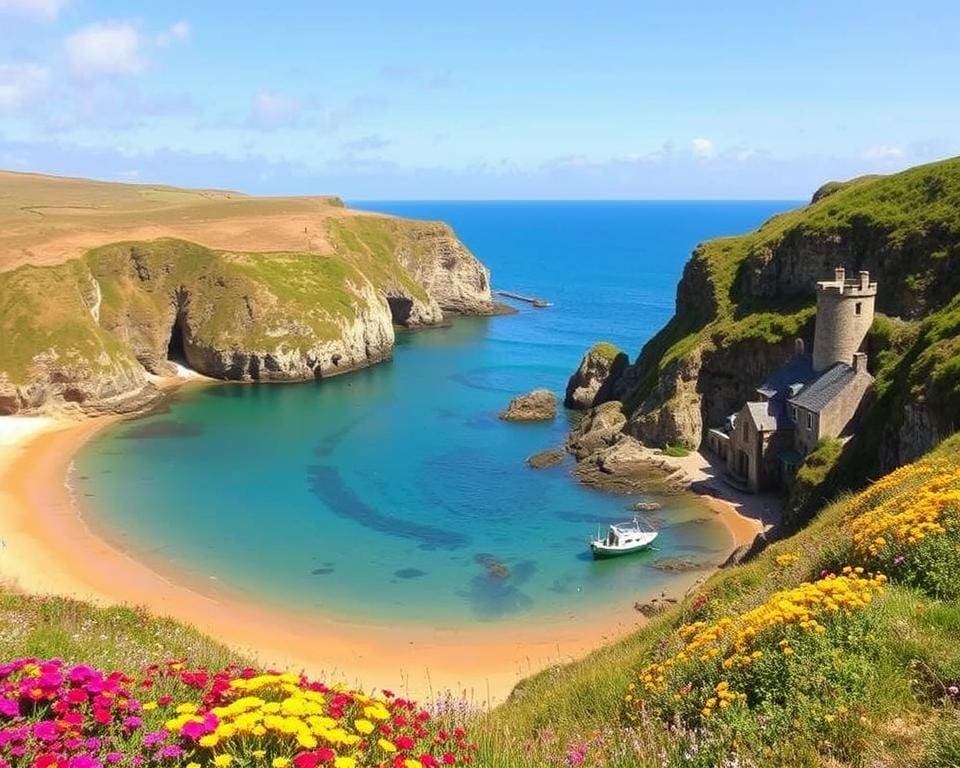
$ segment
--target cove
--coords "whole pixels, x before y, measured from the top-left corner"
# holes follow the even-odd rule
[[[656,551],[617,560],[593,562],[585,540],[600,525],[627,518],[629,499],[584,488],[571,479],[569,463],[536,471],[525,466],[526,456],[562,444],[568,428],[567,414],[548,424],[506,424],[496,417],[511,396],[541,386],[561,393],[582,352],[599,338],[611,339],[632,355],[672,314],[674,287],[690,250],[700,239],[745,230],[792,203],[378,203],[369,207],[400,215],[444,219],[492,270],[494,286],[544,296],[555,303],[546,311],[520,305],[517,315],[491,318],[456,318],[449,328],[399,334],[393,361],[341,377],[294,385],[216,385],[188,388],[173,397],[164,412],[108,428],[78,453],[71,482],[87,516],[107,539],[176,579],[179,573],[192,584],[217,584],[276,608],[379,623],[417,622],[456,625],[586,613],[606,607],[628,610],[636,600],[689,583],[691,576],[657,566],[664,559],[715,565],[729,548],[729,536],[705,506],[692,496],[666,497],[653,517],[661,533]]]

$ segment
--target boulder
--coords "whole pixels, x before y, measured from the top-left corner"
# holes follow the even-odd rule
[[[629,364],[627,355],[611,344],[603,342],[595,345],[584,355],[577,370],[569,379],[565,394],[564,405],[571,409],[585,410],[612,399],[614,386]]]
[[[619,438],[627,421],[620,402],[612,400],[586,412],[569,434],[567,448],[579,460],[611,445]]]
[[[561,449],[549,449],[533,455],[527,458],[526,462],[532,469],[540,469],[549,467],[561,463],[565,457],[565,451]]]
[[[555,417],[557,408],[557,398],[551,391],[543,389],[537,389],[525,395],[517,396],[511,400],[506,410],[500,414],[500,418],[507,421],[544,421],[551,420]]]

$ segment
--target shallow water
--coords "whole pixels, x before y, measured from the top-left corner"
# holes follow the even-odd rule
[[[523,463],[529,454],[562,444],[568,425],[564,414],[552,424],[504,424],[496,416],[512,395],[543,385],[561,393],[583,350],[600,337],[619,343],[632,354],[671,315],[676,281],[689,252],[699,239],[746,230],[790,203],[383,203],[364,206],[412,217],[445,219],[493,272],[494,286],[544,296],[556,305],[543,311],[524,306],[513,316],[457,319],[450,328],[399,334],[394,361],[346,376],[296,385],[219,385],[193,388],[174,397],[167,411],[108,429],[78,454],[71,482],[108,538],[162,568],[184,573],[194,583],[217,583],[275,606],[351,619],[455,624],[577,614],[607,603],[627,604],[691,578],[657,568],[660,559],[683,558],[710,566],[729,549],[729,535],[702,504],[688,496],[659,499],[665,506],[651,517],[660,531],[656,551],[611,561],[592,562],[584,542],[601,525],[628,518],[627,499],[586,489],[571,480],[569,463],[536,472]]]

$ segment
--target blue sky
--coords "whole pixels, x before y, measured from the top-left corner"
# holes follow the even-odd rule
[[[97,2],[93,0],[0,0],[0,167],[124,180],[235,188],[258,193],[336,193],[348,198],[806,198],[823,180],[898,169],[960,153],[960,5],[950,2],[682,2],[404,2],[335,3],[318,0],[259,2]]]

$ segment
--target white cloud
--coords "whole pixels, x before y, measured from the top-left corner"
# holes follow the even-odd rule
[[[192,31],[190,24],[185,21],[178,21],[165,30],[158,33],[155,38],[156,45],[161,48],[167,48],[177,44],[188,42],[191,39]]]
[[[0,64],[0,113],[17,111],[25,106],[46,89],[49,79],[49,71],[46,67],[35,64],[22,64],[6,65]]]
[[[894,145],[876,145],[866,149],[863,153],[863,158],[870,160],[881,160],[898,159],[903,157],[905,153],[901,147]]]
[[[713,143],[710,139],[699,137],[691,140],[691,152],[695,157],[704,158],[710,158],[714,156],[715,152],[715,148]]]
[[[42,20],[52,20],[57,18],[60,12],[66,4],[66,0],[0,0],[0,14],[7,13]]]
[[[105,75],[130,75],[140,73],[145,65],[142,50],[142,39],[139,31],[132,24],[124,22],[105,22],[92,24],[82,28],[67,38],[65,42],[65,48],[71,71],[76,77],[89,78]]]
[[[255,94],[251,108],[250,121],[257,126],[263,128],[274,128],[294,121],[300,112],[302,106],[299,100],[289,97],[277,92],[264,89]]]

